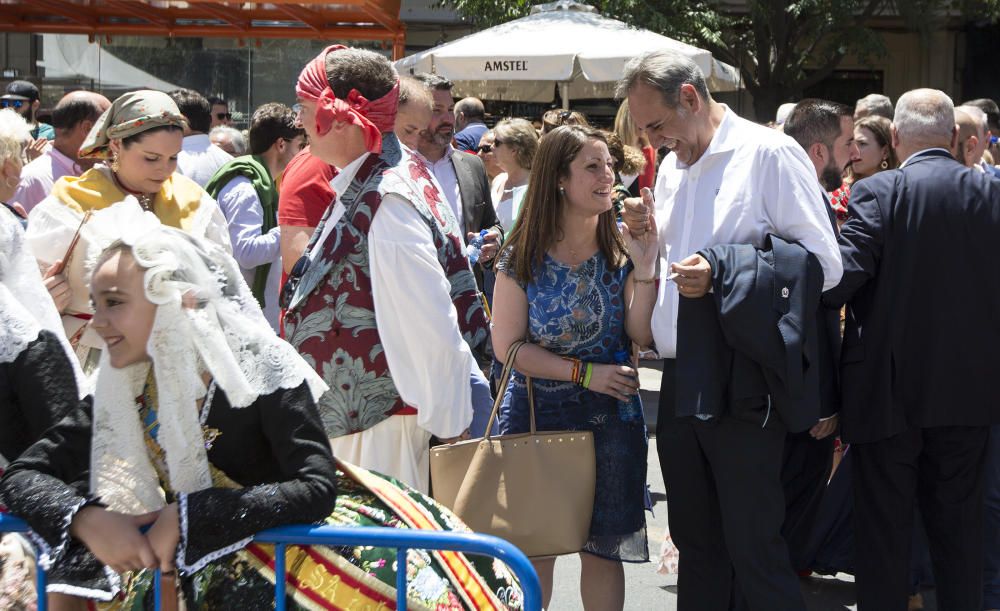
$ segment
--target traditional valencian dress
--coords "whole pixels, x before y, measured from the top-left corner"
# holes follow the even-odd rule
[[[13,463],[0,484],[0,500],[30,523],[43,566],[51,567],[59,591],[102,601],[103,609],[140,609],[152,607],[151,572],[115,575],[67,533],[74,513],[93,503],[127,514],[146,513],[176,501],[180,518],[180,540],[175,559],[181,592],[188,609],[270,609],[273,603],[273,546],[254,543],[251,535],[265,529],[289,524],[318,523],[464,531],[466,527],[451,513],[415,491],[379,475],[334,460],[314,402],[326,386],[288,344],[274,336],[234,261],[219,247],[169,228],[138,228],[138,236],[125,239],[145,274],[146,296],[158,307],[147,350],[152,360],[116,369],[103,354],[93,400],[87,399]],[[371,548],[288,547],[286,554],[289,609],[395,608],[395,550]],[[417,609],[500,609],[520,606],[521,593],[509,570],[501,563],[451,552],[409,552],[407,599]],[[134,207],[122,214],[130,228],[157,222]],[[66,483],[82,481],[90,467],[90,492]]]
[[[314,367],[331,389],[319,399],[320,414],[336,455],[368,468],[389,474],[426,493],[429,487],[429,445],[431,433],[443,438],[459,436],[473,421],[470,376],[479,369],[472,351],[488,340],[488,325],[455,216],[425,166],[390,133],[385,133],[380,153],[366,153],[343,168],[331,184],[338,196],[321,221],[301,261],[310,264],[292,275],[285,328],[289,341]]]
[[[98,119],[80,149],[80,157],[104,161],[78,176],[65,176],[56,182],[49,196],[31,210],[26,234],[29,248],[44,269],[64,257],[87,212],[101,211],[129,196],[111,168],[110,140],[138,136],[148,130],[165,127],[182,128],[186,123],[172,99],[162,92],[146,90],[122,94]],[[164,224],[213,241],[230,249],[226,220],[215,201],[197,183],[175,172],[163,182],[158,192],[151,195],[139,195],[139,202]],[[69,305],[62,314],[65,332],[87,372],[91,372],[96,365],[103,342],[86,324],[91,316],[90,296],[86,286],[89,273],[84,267],[84,256],[92,237],[86,223],[80,232],[80,238],[65,264],[64,272],[72,293]]]
[[[80,386],[86,382],[64,335],[59,315],[43,283],[34,257],[25,249],[23,232],[19,219],[5,209],[0,209],[0,475],[9,461],[16,458],[78,403],[81,395]],[[32,549],[19,534],[0,535],[0,609],[17,611],[34,607],[35,597],[31,575],[34,566]]]
[[[125,199],[128,195],[113,178],[111,170],[106,165],[98,165],[78,177],[66,176],[57,181],[50,196],[32,210],[26,235],[30,249],[44,268],[64,256],[86,212],[97,212]],[[152,210],[163,223],[229,247],[229,237],[225,219],[214,200],[193,181],[175,173],[164,183],[152,204]],[[85,268],[85,254],[91,237],[85,224],[80,238],[64,271],[72,292],[71,302],[62,315],[64,329],[86,369],[91,372],[98,354],[91,355],[91,350],[100,350],[104,344],[87,324],[92,314],[89,292],[87,288],[88,272]]]

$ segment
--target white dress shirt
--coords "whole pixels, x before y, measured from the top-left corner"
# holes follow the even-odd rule
[[[478,369],[470,348],[461,335],[456,312],[450,296],[450,285],[438,259],[431,232],[413,205],[400,196],[385,195],[368,231],[369,259],[376,322],[390,372],[403,401],[417,408],[417,426],[441,438],[457,437],[469,427],[473,414],[469,375]],[[322,234],[312,250],[311,257],[315,258],[334,227],[346,211],[340,196],[349,186],[368,153],[343,168],[330,184],[338,196]]]
[[[211,143],[208,134],[194,134],[183,138],[182,149],[178,156],[177,172],[191,179],[204,188],[209,181],[220,168],[234,158],[217,146]]]
[[[265,302],[263,309],[265,317],[272,328],[278,331],[280,282],[282,269],[280,251],[280,227],[275,227],[262,235],[263,217],[263,209],[256,191],[251,181],[243,176],[237,176],[219,190],[217,201],[228,223],[229,234],[233,249],[233,256],[239,265],[248,285],[252,288],[258,266],[270,263],[265,289]]]
[[[457,175],[452,159],[452,154],[468,154],[459,152],[449,143],[444,155],[437,162],[432,162],[422,155],[417,158],[422,160],[439,183],[441,189],[458,221],[458,227],[464,231],[465,226],[462,200]],[[463,242],[465,237],[463,234]]]
[[[674,282],[666,280],[671,264],[682,260],[706,247],[725,244],[752,244],[760,249],[769,233],[797,242],[818,258],[824,273],[824,290],[837,286],[843,270],[836,237],[826,209],[828,198],[817,179],[814,167],[801,147],[791,137],[743,119],[723,105],[725,114],[706,151],[693,165],[685,166],[671,154],[661,164],[655,185],[654,196],[660,246],[660,279],[657,302],[652,318],[652,329],[657,351],[664,358],[676,358],[677,314],[680,295]]]
[[[26,212],[30,211],[50,194],[56,180],[64,176],[78,176],[82,173],[82,169],[76,161],[66,156],[52,145],[43,154],[23,167],[21,174],[18,189],[10,201],[22,204]]]

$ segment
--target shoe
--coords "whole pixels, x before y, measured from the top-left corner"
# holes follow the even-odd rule
[[[922,611],[924,608],[924,601],[921,593],[919,592],[909,596],[907,609],[910,611]]]

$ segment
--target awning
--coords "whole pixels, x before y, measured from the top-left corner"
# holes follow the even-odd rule
[[[400,0],[342,0],[332,3],[321,0],[272,0],[267,3],[228,2],[223,0],[1,0],[0,5],[0,31],[40,33],[85,34],[93,38],[112,35],[204,37],[221,37],[247,40],[268,38],[340,40],[374,40],[393,45],[394,57],[402,57],[405,41],[405,27],[399,18]]]
[[[45,68],[45,78],[64,79],[80,79],[93,81],[95,89],[130,89],[139,84],[146,88],[169,92],[180,87],[157,78],[150,74],[120,59],[103,49],[97,44],[91,44],[86,35],[42,35],[44,60],[38,63]]]
[[[710,52],[667,37],[601,16],[593,7],[568,0],[533,6],[532,14],[467,36],[399,60],[395,64],[400,73],[435,72],[455,82],[454,95],[509,101],[544,102],[552,101],[556,84],[562,87],[562,100],[585,98],[610,98],[628,60],[649,51],[667,49],[688,56],[700,67],[712,91],[732,91],[741,88],[740,76],[736,69],[713,58]]]

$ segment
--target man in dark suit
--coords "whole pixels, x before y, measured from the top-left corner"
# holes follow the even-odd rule
[[[481,263],[489,263],[496,256],[502,236],[502,229],[497,219],[493,205],[490,185],[484,165],[478,156],[459,151],[452,146],[454,131],[454,103],[451,93],[452,83],[443,76],[431,74],[418,74],[415,78],[425,84],[433,98],[432,118],[428,128],[421,134],[418,151],[425,159],[428,167],[440,184],[456,217],[466,233],[467,240],[484,230],[488,231],[480,258]],[[477,279],[482,287],[482,272],[476,269]]]
[[[892,130],[893,144],[902,163],[901,170],[882,172],[854,184],[840,242],[845,272],[839,285],[825,294],[824,301],[832,307],[847,303],[847,321],[841,361],[843,405],[841,411],[842,438],[852,444],[856,538],[863,546],[855,562],[859,610],[906,610],[914,504],[918,504],[927,528],[935,575],[938,607],[952,611],[982,610],[983,468],[990,424],[1000,421],[995,379],[1000,358],[1000,276],[994,267],[1000,256],[1000,180],[960,164],[950,155],[957,138],[952,101],[941,91],[920,88],[899,98]]]

